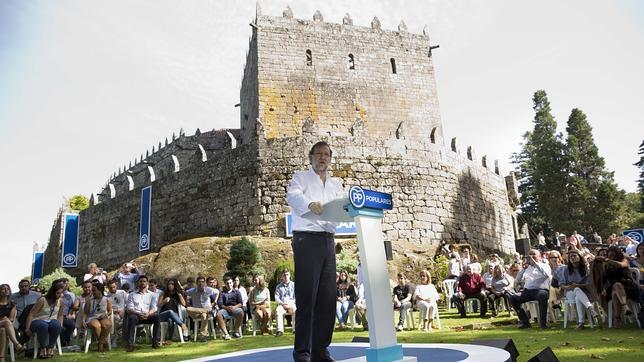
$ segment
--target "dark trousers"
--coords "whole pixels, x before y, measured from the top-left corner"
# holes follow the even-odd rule
[[[510,302],[513,308],[516,312],[521,322],[526,325],[530,323],[527,314],[520,304],[530,301],[538,300],[539,310],[539,322],[541,327],[545,328],[546,326],[549,291],[544,289],[523,289],[520,293],[510,296]]]
[[[68,345],[71,341],[71,337],[73,333],[76,328],[75,324],[75,320],[71,320],[64,317],[63,320],[63,329],[60,335],[61,339],[61,343],[64,345]]]
[[[293,236],[292,247],[294,255],[295,275],[295,291],[297,310],[295,315],[296,321],[296,326],[293,356],[295,361],[302,360],[309,360],[314,361],[327,355],[327,348],[331,342],[335,323],[336,299],[336,270],[335,247],[333,235],[329,233],[321,233],[299,232],[295,231]]]
[[[153,324],[153,332],[152,345],[158,345],[160,340],[160,324],[158,314],[153,315],[144,320],[139,318],[139,316],[135,314],[129,313],[127,317],[127,340],[128,346],[134,346],[136,337],[136,326],[139,324]]]
[[[486,315],[487,309],[486,301],[486,297],[480,293],[478,293],[471,295],[466,294],[464,299],[459,298],[455,293],[452,298],[452,299],[458,310],[462,318],[466,316],[465,307],[465,300],[470,299],[475,299],[479,300],[481,305],[480,316],[483,317]]]

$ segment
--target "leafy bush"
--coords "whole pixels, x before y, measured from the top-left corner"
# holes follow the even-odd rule
[[[70,290],[76,295],[82,294],[82,288],[76,285],[76,279],[72,276],[68,274],[61,268],[57,268],[55,271],[47,275],[40,279],[38,286],[42,291],[44,295],[45,292],[51,288],[53,281],[63,278],[67,278],[69,281]]]
[[[233,243],[230,249],[230,257],[226,263],[227,271],[224,276],[239,276],[241,283],[246,286],[250,285],[250,282],[253,275],[258,274],[264,274],[265,271],[262,265],[262,260],[261,253],[256,243],[246,237],[242,237],[241,239]]]
[[[272,296],[279,281],[281,274],[286,270],[290,271],[292,281],[295,281],[294,264],[293,260],[289,258],[290,259],[283,260],[278,263],[269,281],[268,286]]]
[[[440,289],[440,284],[447,276],[449,272],[448,267],[449,259],[442,255],[438,255],[432,260],[430,259],[431,262],[428,268],[432,277],[432,283]]]
[[[86,196],[78,194],[71,197],[68,202],[68,205],[71,210],[77,211],[81,211],[87,209],[89,206],[89,200]]]
[[[358,261],[356,257],[351,253],[343,249],[336,255],[336,269],[338,272],[342,270],[347,270],[351,275],[356,276],[357,274]]]

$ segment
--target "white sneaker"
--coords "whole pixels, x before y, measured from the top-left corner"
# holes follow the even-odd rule
[[[404,327],[403,329],[403,325],[399,324],[397,327],[398,332],[399,331],[403,331]]]
[[[227,334],[223,337],[225,341],[226,340],[230,340],[231,338],[232,337],[228,334]]]

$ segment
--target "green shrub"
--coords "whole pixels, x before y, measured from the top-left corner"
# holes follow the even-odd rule
[[[270,293],[274,296],[275,289],[279,281],[281,274],[286,270],[290,271],[291,276],[290,279],[295,282],[294,265],[294,261],[290,258],[285,260],[278,262],[274,271],[268,282]]]
[[[68,274],[61,268],[57,268],[55,271],[41,278],[37,286],[42,290],[43,294],[47,292],[51,287],[53,281],[63,278],[68,278],[69,282],[70,291],[77,295],[82,294],[82,287],[77,286],[75,278]]]
[[[246,286],[251,285],[252,276],[256,274],[265,274],[265,271],[262,265],[262,260],[261,253],[256,243],[246,237],[242,237],[241,239],[233,243],[230,249],[230,257],[227,262],[226,265],[228,271],[223,276],[239,276],[241,283]]]
[[[343,249],[336,255],[336,269],[338,272],[342,270],[347,270],[350,274],[354,276],[353,280],[357,274],[358,260],[353,254]]]
[[[442,255],[434,257],[434,261],[430,259],[430,264],[428,270],[432,276],[432,282],[436,287],[440,289],[440,283],[447,277],[449,272],[448,267],[449,259]]]

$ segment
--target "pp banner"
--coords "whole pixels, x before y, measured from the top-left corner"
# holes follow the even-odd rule
[[[42,252],[35,252],[34,254],[34,258],[32,266],[32,284],[37,284],[43,276],[44,262],[44,252],[40,251]]]
[[[625,230],[621,233],[625,236],[629,237],[638,243],[641,243],[644,239],[644,228],[639,228],[637,229],[633,229]]]
[[[64,268],[73,268],[77,267],[78,244],[79,236],[79,214],[64,214],[63,229],[63,242],[61,258],[61,266]]]
[[[139,247],[140,252],[150,250],[150,230],[151,208],[151,186],[147,186],[141,190],[141,203],[140,224]]]

